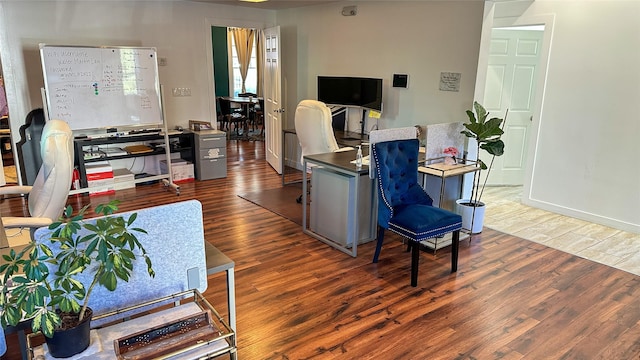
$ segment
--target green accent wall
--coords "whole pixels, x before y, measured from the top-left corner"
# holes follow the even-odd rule
[[[227,38],[227,27],[220,27],[214,26],[211,28],[212,36],[213,62],[215,82],[215,92],[216,96],[229,96],[229,84]]]

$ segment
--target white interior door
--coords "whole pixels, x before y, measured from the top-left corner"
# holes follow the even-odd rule
[[[280,28],[277,27],[265,29],[265,48],[264,97],[265,109],[264,113],[265,121],[265,140],[266,160],[280,175],[282,172],[282,123],[284,110],[281,99],[281,71],[279,63],[280,53]]]
[[[505,144],[505,154],[495,158],[487,183],[491,185],[522,185],[526,168],[527,145],[529,140],[531,124],[534,115],[536,84],[544,29],[537,28],[528,30],[500,29],[493,29],[488,64],[487,78],[483,106],[491,113],[490,117],[504,117],[506,110],[510,109],[504,127],[505,133],[502,138]],[[486,152],[481,152],[480,158],[489,165],[491,158]]]

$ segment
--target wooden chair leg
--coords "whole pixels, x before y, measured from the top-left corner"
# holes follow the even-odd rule
[[[420,248],[419,243],[414,241],[410,241],[412,250],[411,257],[411,285],[413,287],[417,287],[418,269],[419,262]]]
[[[378,227],[378,232],[377,243],[373,259],[373,263],[377,263],[383,241],[384,233],[385,229],[383,227],[379,226]]]
[[[459,230],[453,232],[452,236],[451,265],[451,273],[453,273],[457,271],[458,258],[459,246],[459,239],[460,231]]]

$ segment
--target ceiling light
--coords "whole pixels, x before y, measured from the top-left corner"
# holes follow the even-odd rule
[[[248,2],[255,3],[259,3],[269,1],[267,0],[240,0],[238,1]]]

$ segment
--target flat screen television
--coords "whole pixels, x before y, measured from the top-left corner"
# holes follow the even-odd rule
[[[350,106],[355,106],[382,111],[382,79],[372,78],[350,77],[322,76],[318,76],[317,83],[317,99],[327,104]]]

